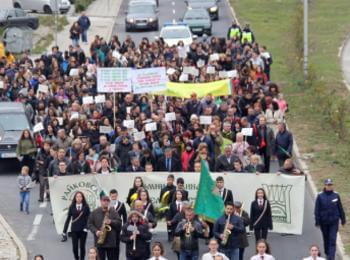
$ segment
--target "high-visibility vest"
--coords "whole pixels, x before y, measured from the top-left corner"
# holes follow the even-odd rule
[[[247,32],[243,31],[242,36],[241,42],[243,43],[248,42],[248,43],[252,43],[253,39],[252,38],[252,34],[251,32]]]
[[[4,45],[0,40],[0,58],[4,57],[5,55],[5,49]]]
[[[240,32],[239,28],[231,28],[230,31],[230,38],[234,38],[235,37],[239,38],[240,36]]]

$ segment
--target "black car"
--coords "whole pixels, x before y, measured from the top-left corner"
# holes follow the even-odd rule
[[[0,26],[3,27],[23,26],[27,26],[35,30],[39,27],[39,22],[37,17],[28,16],[26,12],[21,9],[17,8],[13,8],[15,9],[0,9]]]
[[[188,25],[193,34],[200,35],[206,34],[210,36],[212,33],[212,23],[209,15],[206,9],[201,8],[197,9],[193,9],[191,8],[186,11],[186,12],[183,19],[183,22]]]
[[[157,10],[154,5],[148,2],[140,2],[134,3],[136,2],[128,4],[128,8],[126,13],[125,24],[125,28],[126,32],[128,32],[134,30],[142,30],[149,29],[157,31],[159,28],[159,26],[157,14]]]
[[[211,20],[218,20],[219,18],[219,8],[217,2],[217,0],[185,0],[185,1],[189,8],[194,8],[192,9],[198,8],[202,8],[207,9],[210,16]]]

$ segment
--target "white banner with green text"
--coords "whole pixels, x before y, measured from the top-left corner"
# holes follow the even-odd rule
[[[220,173],[211,173],[214,180],[220,175],[224,177],[225,183],[225,187],[233,191],[234,200],[238,200],[244,203],[243,207],[249,214],[251,202],[254,200],[256,189],[261,187],[265,189],[272,208],[273,222],[273,232],[293,234],[302,234],[304,211],[305,176],[292,176],[272,174],[262,174],[258,175],[242,173],[243,174],[233,173],[224,174]],[[67,213],[68,208],[74,195],[78,190],[83,192],[91,208],[94,209],[99,206],[99,196],[102,189],[107,194],[112,189],[117,189],[119,194],[119,200],[125,201],[129,190],[133,185],[133,181],[136,176],[141,176],[153,202],[157,206],[159,202],[159,196],[161,188],[165,186],[167,177],[169,173],[116,173],[108,175],[99,175],[93,174],[68,176],[53,178],[49,178],[51,200],[53,213],[57,232],[62,233],[63,228]],[[189,201],[195,201],[199,180],[200,173],[174,173],[175,178],[182,177],[185,181],[185,188],[189,193]]]

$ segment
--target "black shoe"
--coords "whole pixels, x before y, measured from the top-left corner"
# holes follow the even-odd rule
[[[68,238],[67,239],[67,235],[63,234],[62,233],[62,237],[61,242],[66,242]]]
[[[40,203],[44,201],[43,199],[38,199],[38,203],[39,201]]]
[[[22,213],[23,209],[23,204],[21,202],[20,206],[20,210]]]

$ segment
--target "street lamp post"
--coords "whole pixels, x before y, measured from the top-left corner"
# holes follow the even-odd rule
[[[304,9],[303,7],[304,15],[304,53],[304,64],[303,62],[304,77],[305,81],[308,77],[308,0],[303,0],[304,4]]]
[[[58,42],[57,44],[58,40],[58,5],[57,1],[59,0],[55,0],[55,13],[54,11],[55,19],[55,46],[58,46]]]

